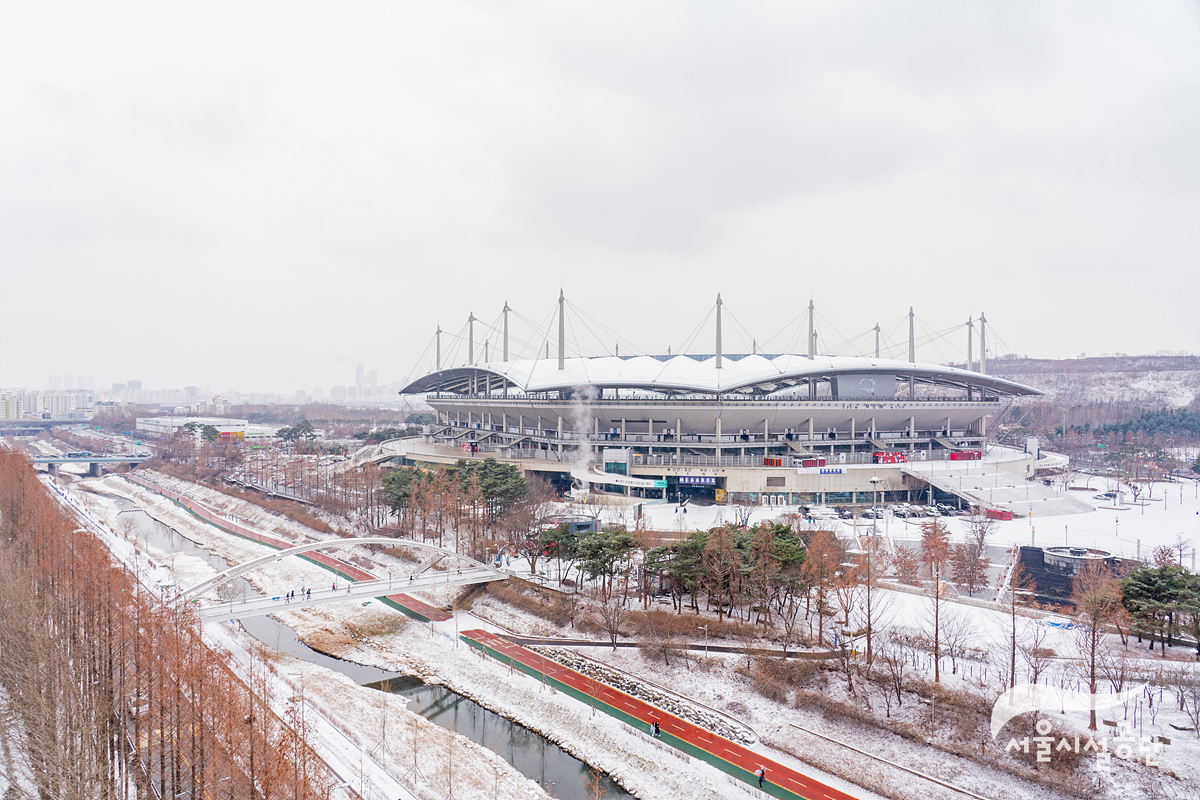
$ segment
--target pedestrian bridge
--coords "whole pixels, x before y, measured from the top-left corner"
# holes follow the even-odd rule
[[[432,557],[415,569],[410,577],[414,578],[429,569],[435,561],[448,557],[467,564],[467,571],[476,576],[489,575],[484,580],[474,579],[464,583],[474,583],[505,579],[510,576],[500,570],[489,567],[465,555],[443,548],[411,540],[386,537],[365,537],[358,538],[325,540],[307,543],[275,552],[232,567],[181,592],[179,596],[182,600],[191,600],[208,590],[264,565],[292,556],[316,550],[367,545],[399,546],[432,552]],[[456,574],[462,575],[461,568]]]
[[[290,600],[285,592],[276,596],[238,599],[207,604],[200,608],[199,615],[202,622],[216,622],[357,600],[370,601],[376,598],[401,592],[467,585],[505,579],[509,574],[480,565],[457,570],[435,571],[420,575],[396,576],[370,581],[349,582],[337,581],[317,587],[295,587],[296,597]]]
[[[119,455],[94,455],[77,457],[61,456],[37,456],[30,459],[32,463],[37,464],[91,463],[128,463],[139,464],[149,459],[151,456]]]

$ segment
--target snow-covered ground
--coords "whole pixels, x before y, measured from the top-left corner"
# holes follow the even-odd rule
[[[488,707],[545,734],[581,758],[613,775],[640,798],[725,797],[755,793],[696,760],[687,761],[608,717],[476,653],[455,640],[455,630],[487,626],[464,613],[442,625],[419,625],[376,603],[366,608],[357,603],[280,614],[311,645],[345,658],[442,682]],[[996,769],[941,752],[887,732],[767,700],[749,689],[749,679],[735,670],[741,657],[717,658],[707,671],[648,663],[634,650],[588,649],[587,654],[718,708],[736,704],[737,716],[759,733],[762,752],[811,774],[814,761],[833,773],[821,778],[859,797],[877,796],[834,775],[841,775],[893,797],[960,796],[791,726],[798,725],[992,797],[1056,796]],[[493,755],[459,737],[455,739],[404,708],[401,697],[356,686],[345,677],[286,656],[274,658],[279,672],[302,686],[307,701],[345,728],[382,770],[395,778],[407,773],[415,757],[425,778],[411,783],[419,796],[444,795],[447,759],[454,764],[454,781],[473,780],[502,797],[540,797],[545,795]],[[1126,556],[1147,555],[1156,544],[1175,545],[1180,535],[1200,543],[1200,502],[1194,485],[1155,485],[1151,503],[1118,509],[1092,496],[1111,487],[1095,478],[1090,491],[1074,493],[1097,508],[1085,514],[996,523],[993,544],[1088,545]],[[262,554],[265,549],[204,524],[160,498],[116,477],[77,482],[71,491],[116,533],[115,545],[128,546],[113,500],[81,490],[86,486],[151,507],[152,514],[194,541],[238,563]],[[1168,702],[1154,720],[1144,717],[1144,733],[1162,732],[1173,740],[1160,756],[1161,768],[1177,775],[1163,786],[1200,787],[1200,747],[1192,735],[1168,727],[1189,724]],[[243,523],[297,541],[314,536],[307,528],[247,503],[203,487],[190,486],[193,496]],[[646,507],[646,527],[681,534],[730,520],[728,508],[691,506],[685,515],[662,503]],[[273,593],[325,582],[329,573],[298,559],[270,564],[250,576],[256,586]],[[214,573],[203,559],[150,552],[158,583],[186,586]],[[1003,641],[1006,618],[993,611],[955,604],[955,612],[970,621],[976,647],[994,651]],[[1144,776],[1118,763],[1114,771],[1118,781],[1096,796],[1128,797],[1189,796],[1185,793],[1156,795]],[[917,595],[890,592],[892,625],[920,627],[929,601]],[[548,632],[545,623],[488,599],[480,614],[526,632]],[[1047,648],[1055,650],[1063,682],[1072,667],[1070,633],[1044,626]],[[919,537],[916,521],[889,519],[879,523],[896,540]],[[362,567],[387,569],[389,557],[362,553],[357,556]],[[980,667],[974,663],[961,675],[950,675],[947,683],[980,681]],[[756,508],[754,521],[778,518],[793,508]],[[1086,719],[1067,713],[1059,723],[1085,734]],[[833,677],[821,690],[837,698],[845,686]],[[957,537],[966,533],[964,520],[943,518]],[[246,648],[248,638],[232,628],[227,635]],[[1022,618],[1023,636],[1031,636],[1036,622]],[[449,596],[423,596],[436,606],[449,602]],[[916,723],[923,712],[905,707]],[[525,561],[512,561],[512,567],[526,569]],[[801,753],[803,763],[783,750]]]
[[[414,675],[444,684],[488,708],[540,732],[572,754],[607,773],[640,798],[723,798],[758,794],[702,762],[685,759],[609,717],[473,651],[456,639],[456,629],[489,627],[478,618],[460,616],[439,625],[422,625],[378,604],[352,603],[278,615],[315,648],[356,662]],[[341,675],[283,655],[272,657],[280,674],[297,673],[289,685],[302,685],[307,701],[349,732],[370,758],[394,777],[404,776],[413,765],[415,735],[417,763],[425,780],[409,777],[410,789],[424,796],[447,796],[447,762],[454,764],[454,779],[461,797],[463,783],[472,782],[483,796],[545,798],[538,785],[522,777],[495,755],[461,737],[453,736],[403,708],[402,697],[357,686]],[[192,540],[237,563],[262,554],[263,548],[210,527],[158,497],[116,476],[73,484],[73,494],[124,543],[116,502],[81,489],[89,485],[108,494],[129,498],[150,509],[150,514]],[[266,591],[279,591],[327,580],[327,572],[299,559],[272,563],[250,575],[252,582]],[[151,551],[152,585],[190,585],[216,572],[201,558]],[[192,485],[192,496],[252,524],[261,510],[223,494]],[[293,528],[296,524],[262,511],[262,521],[278,534]],[[861,798],[877,797],[829,775],[829,782]],[[254,645],[242,632],[231,629],[216,637],[232,636],[244,649]],[[440,604],[449,598],[424,595],[422,599]],[[367,781],[383,797],[386,788]],[[149,549],[149,543],[132,537],[138,546]],[[455,754],[447,757],[453,739]]]
[[[1200,484],[1194,481],[1174,483],[1154,483],[1140,505],[1132,505],[1126,492],[1124,505],[1114,506],[1113,501],[1096,495],[1121,488],[1114,479],[1094,475],[1086,491],[1068,491],[1073,499],[1091,506],[1093,510],[1087,513],[1027,518],[996,522],[989,542],[997,545],[1084,546],[1102,549],[1121,557],[1148,559],[1155,545],[1176,546],[1179,537],[1190,541],[1185,550],[1184,566],[1193,569],[1193,548],[1200,548]],[[679,512],[675,504],[646,505],[644,528],[685,536],[690,532],[733,521],[733,513],[728,507],[688,505],[686,514]],[[880,533],[899,541],[920,538],[920,520],[889,516],[877,522]],[[751,524],[781,519],[800,510],[795,506],[761,506],[754,509]],[[954,541],[961,541],[967,530],[968,521],[962,517],[942,517],[942,521],[950,528]],[[853,538],[854,528],[850,520],[824,520],[832,525],[840,537]]]
[[[1172,370],[1116,369],[1088,373],[1051,371],[1027,373],[1011,372],[995,372],[1005,378],[1036,387],[1047,394],[1042,402],[1051,402],[1068,407],[1077,403],[1098,404],[1109,402],[1134,403],[1150,408],[1188,406],[1200,392],[1200,373],[1189,370]]]

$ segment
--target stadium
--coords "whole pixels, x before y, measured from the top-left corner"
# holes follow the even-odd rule
[[[874,356],[818,355],[811,303],[807,353],[722,353],[722,301],[716,299],[714,352],[698,354],[566,356],[564,297],[559,296],[557,356],[541,358],[508,360],[508,304],[503,316],[503,358],[475,360],[474,329],[468,325],[465,364],[442,368],[439,328],[435,369],[407,383],[400,394],[421,396],[437,413],[439,423],[402,453],[405,464],[450,463],[459,458],[496,458],[545,475],[561,489],[587,489],[672,501],[686,499],[774,505],[852,504],[907,501],[930,486],[928,477],[913,474],[912,466],[924,462],[976,462],[991,458],[1010,472],[1032,475],[1037,455],[998,448],[989,456],[987,420],[1013,399],[1041,395],[1036,389],[988,375],[983,354],[986,328],[981,328],[979,370],[917,362],[909,310],[909,360],[879,357],[878,325]]]

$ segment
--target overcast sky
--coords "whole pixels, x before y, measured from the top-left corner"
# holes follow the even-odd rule
[[[0,20],[0,386],[42,387],[50,374],[92,375],[100,386],[140,378],[148,389],[201,385],[215,390],[276,391],[354,383],[354,361],[391,383],[430,366],[432,332],[441,325],[446,360],[469,312],[490,325],[506,301],[525,318],[542,322],[562,289],[573,306],[573,334],[584,345],[584,311],[645,352],[679,351],[722,293],[727,311],[725,352],[748,349],[747,334],[773,353],[790,344],[810,296],[816,303],[821,344],[840,351],[879,322],[901,346],[909,306],[916,308],[918,335],[951,328],[984,311],[996,335],[992,350],[1046,357],[1200,350],[1200,10],[1196,2],[561,3],[481,2],[82,3],[2,1]],[[923,360],[963,359],[966,339],[961,329],[919,351]],[[690,349],[712,352],[711,318]]]

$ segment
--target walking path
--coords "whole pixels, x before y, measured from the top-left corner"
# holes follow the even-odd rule
[[[232,535],[253,541],[276,550],[284,550],[294,547],[295,543],[247,528],[232,521],[193,499],[137,475],[125,474],[125,478],[143,488],[166,497],[179,506],[198,518]],[[379,596],[380,601],[419,621],[446,621],[452,619],[451,615],[431,605],[405,594],[399,593]],[[336,575],[351,581],[377,581],[376,576],[347,562],[319,552],[309,552],[296,556],[316,564]]]
[[[365,800],[420,800],[410,790],[394,778],[318,709],[308,703],[309,743],[339,779],[347,795]],[[99,536],[116,559],[127,565],[142,583],[143,590],[156,597],[155,571],[139,568],[138,554],[129,544],[114,534],[99,520],[51,480],[45,482],[62,505]],[[248,685],[250,681],[249,666],[252,656],[221,624],[204,625],[204,636],[231,654],[230,665]],[[274,686],[269,694],[273,699],[272,712],[286,720],[286,698],[296,694],[298,688],[284,677],[269,670],[266,674]]]
[[[382,597],[411,606],[410,612],[424,606],[417,618],[424,622],[444,612],[427,605],[406,594],[389,594],[388,590],[400,586],[411,590],[436,589],[473,584],[491,577],[491,572],[481,568],[440,572],[408,578],[401,576],[379,579],[373,577],[361,582],[351,582],[328,589],[301,591],[290,597],[286,595],[262,596],[215,602],[200,608],[200,617],[203,622],[237,619],[357,600]]]
[[[547,682],[556,688],[644,732],[651,732],[652,721],[658,721],[660,729],[659,739],[753,786],[759,782],[754,772],[761,766],[766,768],[766,779],[761,790],[768,795],[789,800],[854,800],[851,796],[660,709],[492,633],[482,630],[463,631],[460,636],[467,644],[517,669]]]
[[[681,649],[708,652],[790,658],[805,660],[825,660],[837,658],[839,653],[832,651],[821,651],[817,652],[711,644],[692,642],[685,642],[678,645]],[[642,646],[645,642],[629,641],[619,641],[614,644],[610,641],[575,638],[530,636],[526,635],[506,634],[505,638],[518,645],[525,645],[563,647],[605,647],[634,648]]]

